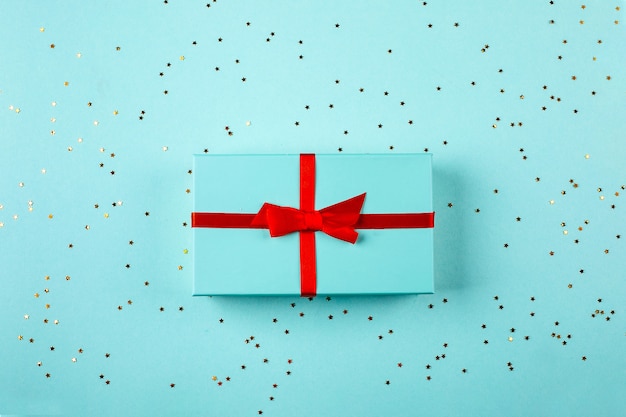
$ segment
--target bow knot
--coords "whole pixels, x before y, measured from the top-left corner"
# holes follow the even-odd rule
[[[311,212],[304,212],[304,220],[307,230],[315,231],[319,231],[323,229],[323,218],[320,212],[316,210]]]
[[[322,209],[318,211],[305,211],[289,207],[280,206],[268,203],[264,203],[252,222],[253,226],[267,225],[271,237],[279,237],[293,232],[306,231],[321,231],[335,238],[352,243],[356,242],[358,234],[355,230],[355,226],[360,217],[360,213],[366,193],[359,195]]]

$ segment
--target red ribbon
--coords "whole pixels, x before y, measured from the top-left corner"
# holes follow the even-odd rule
[[[315,210],[315,154],[301,154],[300,159],[300,209],[271,204],[266,202],[256,214],[192,212],[192,227],[215,228],[256,228],[269,229],[270,237],[278,237],[295,232],[299,232],[300,244],[301,296],[311,297],[316,295],[316,264],[315,231],[321,231],[335,238],[354,244],[357,240],[358,234],[355,229],[424,228],[434,228],[434,213],[360,214],[365,197],[365,193],[319,210]]]

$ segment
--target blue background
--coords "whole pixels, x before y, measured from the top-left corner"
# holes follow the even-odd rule
[[[626,173],[623,2],[516,1],[336,2],[171,1],[167,2],[1,2],[0,16],[0,415],[303,415],[550,415],[620,415],[626,378],[624,300]],[[436,294],[415,296],[303,298],[192,298],[192,153],[374,153],[433,152]]]

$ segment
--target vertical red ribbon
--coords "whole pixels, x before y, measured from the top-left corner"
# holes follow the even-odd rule
[[[311,230],[303,230],[299,232],[300,241],[301,285],[301,297],[314,297],[316,294],[316,250],[315,231]],[[313,212],[315,209],[315,154],[300,154],[300,210],[306,212]]]

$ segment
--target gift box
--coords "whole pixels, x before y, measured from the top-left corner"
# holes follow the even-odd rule
[[[192,213],[194,272],[194,295],[295,295],[306,296],[344,294],[404,294],[433,293],[433,237],[434,215],[432,208],[431,154],[251,155],[194,155],[194,208]]]

